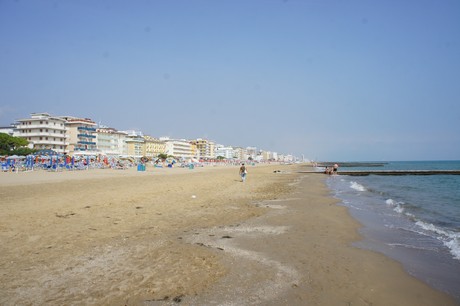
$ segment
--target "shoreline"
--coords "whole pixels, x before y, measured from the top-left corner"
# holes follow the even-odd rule
[[[363,238],[357,233],[361,225],[348,212],[348,208],[338,205],[338,200],[329,195],[329,191],[323,180],[316,176],[305,176],[299,179],[297,189],[292,193],[281,199],[267,200],[257,204],[270,210],[262,216],[252,218],[243,223],[225,227],[213,228],[189,238],[189,243],[197,243],[209,248],[216,248],[228,253],[225,262],[233,270],[204,294],[184,301],[188,305],[271,305],[449,305],[457,305],[452,297],[431,287],[423,282],[409,275],[398,262],[380,253],[354,247],[353,243]],[[223,241],[213,237],[232,237]],[[237,288],[231,287],[240,284]]]
[[[183,305],[219,305],[231,303],[233,297],[252,305],[335,305],[343,303],[385,305],[456,305],[451,298],[408,275],[398,263],[380,254],[352,247],[351,243],[360,239],[357,230],[360,226],[330,194],[321,176],[297,174],[298,166],[272,165],[249,167],[248,182],[240,184],[236,167],[228,167],[193,170],[183,169],[163,169],[170,172],[122,173],[99,173],[95,170],[58,179],[51,175],[35,175],[34,180],[42,180],[40,184],[21,183],[0,184],[0,192],[3,199],[1,217],[5,221],[0,232],[4,244],[0,248],[4,255],[0,262],[3,276],[0,303],[6,305],[28,303],[35,305],[46,303],[81,303],[90,304],[167,305],[176,303],[173,299],[181,300]]]

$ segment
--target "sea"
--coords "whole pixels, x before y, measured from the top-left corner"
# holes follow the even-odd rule
[[[352,216],[363,225],[359,232],[364,239],[355,243],[356,247],[368,249],[381,253],[400,262],[408,273],[434,287],[451,295],[460,303],[460,175],[420,175],[384,176],[380,175],[358,176],[334,175],[327,178],[327,184],[335,198],[340,199],[340,205],[346,206]],[[384,163],[380,166],[362,167],[359,163],[356,167],[338,168],[343,171],[366,170],[460,170],[460,161],[397,161]]]

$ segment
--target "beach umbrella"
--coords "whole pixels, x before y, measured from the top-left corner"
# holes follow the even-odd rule
[[[32,162],[30,156],[26,156],[26,159],[25,164],[26,168],[31,168],[32,164],[31,166],[31,163]]]

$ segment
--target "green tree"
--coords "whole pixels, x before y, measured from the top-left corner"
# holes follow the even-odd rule
[[[26,155],[34,152],[35,150],[29,149],[31,148],[27,148],[28,142],[26,139],[18,137],[11,136],[7,134],[3,133],[0,133],[0,155]]]
[[[166,155],[168,154],[164,154],[162,153],[158,155],[158,158],[164,161],[165,160],[166,160],[168,156]]]

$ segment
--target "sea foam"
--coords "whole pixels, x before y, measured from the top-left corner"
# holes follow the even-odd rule
[[[350,187],[355,190],[363,192],[366,191],[366,188],[358,183],[353,181],[350,182]]]
[[[447,230],[438,227],[432,224],[421,221],[416,221],[416,225],[427,231],[435,233],[438,240],[442,241],[445,246],[449,249],[454,258],[460,260],[460,233]]]
[[[393,207],[393,210],[398,213],[400,214],[404,213],[404,209],[402,205],[405,203],[403,202],[396,202],[392,199],[388,199],[385,201],[387,205]]]

